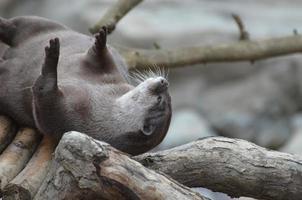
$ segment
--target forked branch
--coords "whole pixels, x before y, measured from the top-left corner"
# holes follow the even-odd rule
[[[239,41],[232,44],[223,44],[208,46],[204,46],[186,47],[171,49],[146,50],[140,49],[120,48],[119,50],[125,59],[130,69],[136,68],[137,69],[152,68],[153,66],[157,66],[171,68],[199,64],[218,62],[252,61],[269,58],[302,52],[302,35],[294,35],[292,36],[282,37],[269,39],[255,40],[254,41],[250,40]]]
[[[178,67],[182,67],[187,65],[202,64],[216,62],[254,61],[258,60],[302,52],[302,36],[296,34],[292,36],[257,40],[249,40],[249,35],[240,17],[233,14],[233,17],[238,26],[240,33],[240,41],[232,44],[221,44],[209,46],[199,46],[171,49],[159,49],[149,50],[125,48],[123,47],[118,48],[124,57],[130,69],[136,68],[137,69],[151,68],[155,66],[171,68]],[[122,19],[128,12],[143,0],[128,0],[130,1],[120,0],[112,6],[95,26],[90,29],[92,33],[96,33],[102,26],[107,26],[110,32],[114,29],[118,21]]]

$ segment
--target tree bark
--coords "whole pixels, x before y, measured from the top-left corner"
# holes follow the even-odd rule
[[[97,141],[83,134],[76,132],[69,132],[64,134],[55,152],[55,156],[48,174],[35,198],[36,200],[45,199],[174,199],[205,199],[197,193],[167,177],[164,175],[156,173],[152,170],[146,168],[123,153],[115,149],[106,143]]]
[[[294,155],[269,150],[243,140],[218,137],[213,137],[194,142],[169,150],[153,153],[148,153],[134,157],[134,159],[140,162],[145,166],[151,169],[165,173],[177,181],[189,187],[205,187],[217,191],[226,193],[234,197],[245,196],[270,200],[297,200],[302,198],[302,156]]]
[[[11,143],[16,134],[16,127],[13,123],[12,120],[4,116],[1,116],[0,114],[0,153]]]
[[[32,155],[34,151],[40,140],[40,135],[37,133],[32,129],[26,128],[24,128],[19,130],[14,140],[13,141],[5,150],[0,156],[0,190],[1,190],[25,167],[28,161]]]
[[[48,137],[44,137],[41,142],[34,154],[26,166],[3,190],[3,200],[13,200],[18,199],[23,200],[32,199],[38,190],[46,175],[47,174],[52,157],[52,153],[54,152],[56,146],[56,142]]]
[[[217,191],[223,192],[235,197],[246,196],[262,199],[275,200],[287,199],[292,200],[300,199],[302,195],[302,156],[294,155],[268,150],[243,140],[218,137],[208,138],[194,142],[169,150],[153,153],[147,153],[133,158],[152,170],[147,169],[107,144],[94,140],[83,134],[72,132],[64,136],[57,150],[49,172],[44,182],[56,143],[48,138],[44,138],[26,167],[4,188],[3,199],[32,199],[41,185],[42,185],[35,199],[58,199],[83,198],[87,199],[104,198],[110,199],[114,198],[171,199],[203,199],[199,195],[162,174],[162,172],[170,176],[177,181],[189,187],[205,187]],[[5,185],[21,169],[39,140],[31,129],[24,129],[19,131],[13,142],[0,156],[0,171],[1,177],[6,176]],[[2,164],[11,162],[17,165],[11,168]],[[157,170],[159,174],[152,171]]]

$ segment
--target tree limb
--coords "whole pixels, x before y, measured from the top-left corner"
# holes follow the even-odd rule
[[[47,174],[52,157],[52,154],[54,151],[57,143],[53,140],[49,138],[44,136],[33,156],[27,164],[25,168],[3,189],[3,196],[5,200],[26,199],[32,199],[38,190],[46,175]]]
[[[246,141],[237,139],[231,139],[220,137],[213,137],[194,142],[169,150],[153,153],[148,153],[134,157],[134,159],[140,162],[145,166],[151,169],[165,173],[181,183],[190,187],[205,187],[217,191],[223,192],[235,197],[244,196],[270,200],[296,200],[301,199],[302,193],[302,157],[300,156],[268,150]]]
[[[249,40],[249,35],[239,15],[233,14],[233,17],[240,31],[240,41],[232,44],[226,44],[206,46],[184,47],[176,49],[157,49],[153,50],[135,49],[123,47],[116,47],[125,59],[130,69],[134,68],[139,69],[151,68],[155,66],[170,68],[178,67],[187,65],[202,64],[214,62],[224,62],[247,61],[253,62],[256,60],[263,59],[285,55],[296,53],[300,53],[302,50],[302,36],[298,35],[270,39],[254,40],[255,41]],[[112,6],[98,22],[90,30],[91,33],[97,33],[102,26],[107,26],[109,33],[113,31],[118,21],[143,0],[118,0],[116,4]]]
[[[231,44],[226,44],[207,46],[185,47],[174,49],[167,49],[149,50],[125,48],[117,47],[119,51],[125,59],[130,69],[136,68],[138,69],[151,68],[156,66],[172,68],[187,65],[202,64],[214,62],[223,62],[246,61],[251,61],[268,58],[285,55],[296,53],[300,53],[302,50],[302,35],[294,35],[292,36],[275,38],[271,39],[253,40],[247,40],[241,41]]]
[[[17,131],[16,132],[16,127],[13,123],[12,120],[4,116],[1,116],[0,114],[0,153],[10,144],[15,136]]]
[[[90,32],[93,34],[97,33],[101,28],[101,27],[106,26],[108,30],[108,33],[111,33],[115,28],[117,23],[133,8],[141,2],[143,1],[141,0],[118,0],[118,2],[109,9],[105,14],[94,26],[90,28]]]
[[[18,132],[14,140],[13,141],[5,150],[0,156],[0,190],[1,190],[23,169],[32,155],[36,147],[39,143],[41,138],[39,134],[37,133],[32,129],[27,128],[23,128],[18,131]]]
[[[106,143],[97,141],[86,135],[76,132],[69,132],[64,134],[55,152],[55,156],[48,174],[39,191],[35,197],[36,200],[45,199],[136,199],[204,199],[199,194],[163,175],[156,173],[152,170],[146,168],[123,153],[115,149]]]

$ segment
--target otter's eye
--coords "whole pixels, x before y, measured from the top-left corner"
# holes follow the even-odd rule
[[[150,125],[144,125],[143,128],[142,132],[146,135],[148,136],[152,134],[154,130],[154,126]]]
[[[162,100],[162,96],[158,96],[157,98],[157,102],[160,103]]]

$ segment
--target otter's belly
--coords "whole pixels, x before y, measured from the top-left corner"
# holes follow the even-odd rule
[[[24,65],[23,59],[14,58],[0,62],[0,113],[5,114],[9,116],[19,123],[20,125],[24,125],[28,126],[33,127],[35,126],[32,114],[32,104],[31,106],[32,99],[31,88],[35,80],[38,75],[39,71],[27,65]]]

